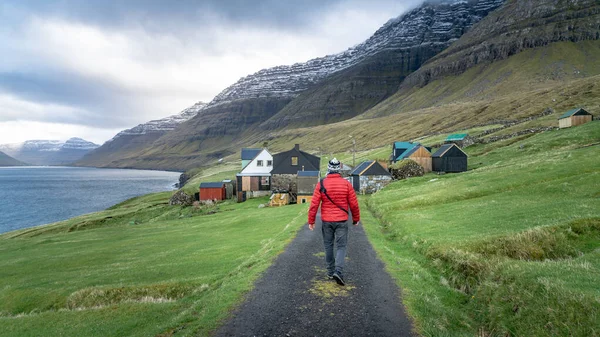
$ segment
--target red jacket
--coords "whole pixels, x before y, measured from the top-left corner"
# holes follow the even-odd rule
[[[348,213],[341,210],[336,204],[345,209],[350,209],[354,222],[358,222],[360,219],[359,207],[355,192],[351,184],[346,180],[342,178],[340,174],[329,174],[324,178],[323,183],[328,196],[333,200],[334,204],[320,191],[320,182],[316,184],[308,214],[308,224],[314,224],[319,206],[321,203],[321,215],[322,221],[329,222],[342,222],[348,220]]]

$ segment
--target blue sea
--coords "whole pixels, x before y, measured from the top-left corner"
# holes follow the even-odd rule
[[[154,192],[173,190],[180,174],[175,172],[136,170],[61,167],[0,167],[0,233],[63,220],[80,215],[105,209],[120,202],[133,197]]]

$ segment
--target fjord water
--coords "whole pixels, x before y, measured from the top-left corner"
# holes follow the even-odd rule
[[[0,169],[0,233],[63,220],[76,216],[105,209],[115,204],[130,198],[148,193],[172,190],[174,184],[178,181],[179,173],[173,172],[137,170],[84,168],[66,167],[9,167]]]

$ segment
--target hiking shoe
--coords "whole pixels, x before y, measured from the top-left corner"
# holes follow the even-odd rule
[[[334,279],[333,274],[327,274],[327,279],[332,280]]]
[[[339,285],[344,286],[345,284],[345,283],[341,275],[337,273],[334,273],[332,277],[338,284]]]

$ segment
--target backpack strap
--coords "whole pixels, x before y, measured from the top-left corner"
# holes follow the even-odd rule
[[[327,193],[327,192],[324,186],[324,179],[326,178],[321,178],[320,181],[320,192],[326,196],[332,204],[333,204],[341,210],[348,214],[349,214],[349,211],[347,210],[335,203]]]

